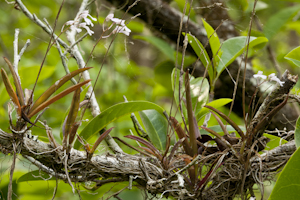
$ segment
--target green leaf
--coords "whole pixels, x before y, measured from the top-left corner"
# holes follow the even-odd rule
[[[270,40],[273,36],[277,34],[282,27],[300,10],[300,5],[296,5],[298,6],[287,7],[289,8],[282,9],[271,17],[269,19],[266,23],[264,27],[263,34],[264,32],[265,37],[269,39]]]
[[[166,139],[167,133],[168,123],[165,117],[161,114],[155,110],[145,110],[139,112],[142,121],[148,135],[153,145],[160,150],[164,150],[166,146]]]
[[[266,147],[265,150],[270,150],[283,144],[287,143],[287,141],[277,136],[265,133],[262,135],[270,139],[270,141],[268,142]]]
[[[49,180],[56,180],[55,177],[53,177],[48,174],[44,172],[39,170],[34,170],[36,171],[32,171],[27,173],[23,175],[17,179],[17,183],[24,182],[33,181],[37,181],[44,180],[42,181]]]
[[[298,47],[297,47],[288,53],[284,58],[293,62],[293,63],[299,67],[300,67],[300,46]]]
[[[209,84],[206,78],[200,77],[196,78],[189,76],[190,78],[190,83],[192,102],[193,108],[195,112],[195,117],[199,113],[203,106],[207,103],[209,96]],[[172,73],[172,79],[171,77],[172,83],[172,87],[174,92],[174,96],[176,104],[179,105],[179,82],[180,70],[174,69]],[[184,85],[185,81],[185,77],[183,77],[183,82],[180,92],[181,90],[181,95],[184,99],[186,98],[185,93]],[[183,113],[186,119],[187,119],[187,111],[184,103],[183,106]],[[176,82],[175,79],[175,74],[177,74],[176,78]],[[182,93],[184,93],[183,97]],[[174,84],[175,81],[175,86]]]
[[[295,200],[299,199],[300,181],[300,172],[299,168],[300,164],[300,148],[298,148],[296,152],[293,154],[280,174],[269,198],[269,200],[280,200],[284,199]]]
[[[161,52],[165,54],[170,60],[174,61],[174,56],[173,56],[175,51],[168,43],[161,39],[153,36],[148,36],[136,35],[132,37],[134,38],[132,39],[138,39],[146,41],[158,48]]]
[[[214,71],[211,64],[210,58],[207,53],[205,49],[199,40],[194,36],[190,34],[187,34],[189,44],[190,44],[204,66],[207,68],[209,77],[211,82],[214,82],[211,80],[214,80]],[[185,35],[185,33],[183,33],[181,34]]]
[[[242,54],[245,48],[247,39],[247,36],[240,36],[238,37],[230,38],[224,42],[221,48],[222,52],[223,52],[219,63],[216,69],[217,69],[217,77],[219,77],[219,76],[226,67],[233,62],[236,58]],[[268,42],[267,38],[263,37],[250,37],[249,45],[249,49],[259,44],[262,44]]]
[[[295,139],[296,147],[299,148],[300,144],[300,116],[297,120],[296,124],[295,135]]]
[[[221,45],[219,38],[217,34],[213,28],[203,19],[202,20],[203,24],[207,34],[208,40],[209,38],[209,43],[213,54],[213,58],[214,66],[217,66],[221,57],[222,53],[222,50],[220,49]]]
[[[125,115],[131,114],[131,113],[144,110],[153,109],[157,110],[159,113],[163,113],[163,109],[159,106],[153,103],[145,101],[131,101],[133,102],[128,102],[120,103],[110,107],[94,118],[89,122],[85,128],[81,131],[80,136],[84,139],[88,141],[92,136],[98,133],[109,124],[116,120]],[[77,149],[81,146],[80,142],[77,140],[74,145],[74,148]]]
[[[216,108],[216,109],[225,105],[231,102],[232,100],[233,99],[225,98],[221,98],[216,100],[215,100],[207,104],[206,105]],[[197,121],[198,121],[207,114],[210,110],[207,108],[203,107],[200,111],[197,116]]]

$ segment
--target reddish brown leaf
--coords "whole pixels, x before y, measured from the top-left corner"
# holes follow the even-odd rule
[[[115,139],[116,139],[124,144],[129,147],[140,153],[149,157],[151,157],[151,155],[145,152],[141,151],[137,148],[129,144],[123,140],[117,137],[112,137]]]
[[[29,119],[42,110],[56,101],[60,99],[70,93],[86,84],[92,80],[87,80],[70,87],[57,95],[46,101],[41,104],[33,110],[31,109],[28,114],[28,117]]]
[[[2,67],[1,70],[2,79],[6,88],[6,90],[9,95],[11,100],[17,108],[16,107],[17,111],[18,116],[22,116],[21,108],[17,95],[14,90],[12,86],[4,69]]]
[[[19,78],[15,71],[13,66],[9,60],[5,57],[4,58],[5,62],[7,63],[12,74],[14,82],[14,84],[16,88],[16,92],[19,98],[20,105],[23,106],[25,105],[24,100],[24,95],[20,82]]]
[[[206,105],[205,107],[215,112],[219,115],[231,125],[238,133],[242,139],[243,141],[245,138],[245,136],[243,132],[238,126],[235,122],[234,122],[227,116],[223,113],[216,109],[210,106]]]
[[[95,153],[94,152],[101,142],[111,131],[114,127],[111,128],[107,130],[103,133],[102,133],[95,143],[94,144],[92,148],[91,153]]]
[[[63,137],[66,138],[67,138],[71,128],[75,122],[78,113],[80,101],[80,95],[81,91],[79,87],[74,93],[72,101],[67,118],[65,125],[64,123],[65,127],[63,129]]]
[[[135,140],[143,144],[154,152],[156,157],[160,160],[162,161],[162,156],[159,151],[159,150],[154,147],[151,143],[139,137],[131,135],[126,135],[128,136],[124,136],[124,137]]]
[[[91,68],[92,67],[85,67],[87,68],[82,68],[74,71],[69,74],[66,75],[57,81],[56,80],[55,84],[49,87],[35,102],[32,107],[30,111],[31,112],[41,105],[43,103],[56,91],[65,83],[78,74],[82,72]]]

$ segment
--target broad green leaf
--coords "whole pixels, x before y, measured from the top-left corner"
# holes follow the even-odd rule
[[[222,136],[224,135],[223,131],[220,125],[216,125],[214,126],[209,127],[207,128],[211,129],[216,132]],[[236,131],[231,125],[227,125],[226,127],[228,132],[230,133],[232,132],[236,132]],[[201,129],[200,132],[202,134],[210,134],[210,133],[203,129]],[[243,132],[244,130],[245,132],[245,127],[243,126],[239,126]],[[237,136],[238,137],[239,137],[238,133]]]
[[[89,122],[85,128],[81,131],[80,136],[87,141],[94,135],[104,128],[109,124],[116,120],[125,115],[131,114],[131,113],[144,110],[153,109],[157,110],[159,113],[163,113],[163,109],[159,106],[153,103],[145,101],[130,101],[132,102],[128,102],[120,103],[110,107],[94,118]],[[77,149],[81,146],[80,142],[77,140],[74,145],[74,148]]]
[[[292,200],[298,200],[299,198],[300,182],[300,148],[298,148],[296,152],[293,154],[280,174],[269,198],[269,200],[281,200],[285,199]]]
[[[158,48],[161,52],[165,54],[170,60],[174,61],[174,56],[173,56],[175,51],[168,43],[161,39],[153,36],[148,36],[136,35],[132,37],[134,38],[132,39],[138,39],[146,41]]]
[[[265,133],[262,135],[270,139],[270,141],[268,142],[265,150],[270,150],[283,144],[287,143],[287,141],[277,136]]]
[[[195,116],[198,116],[197,115],[208,100],[209,96],[209,84],[206,78],[200,77],[196,78],[189,76],[190,78],[190,86],[191,90],[192,104],[195,112]],[[180,70],[174,69],[172,73],[172,79],[171,77],[172,83],[172,87],[174,92],[174,96],[176,104],[179,105],[179,82]],[[181,98],[187,99],[186,98],[185,94],[184,83],[185,77],[183,77],[183,83],[181,89],[180,88],[181,94]],[[186,119],[187,119],[187,112],[184,102],[183,105],[183,114]],[[175,79],[175,73],[176,75],[176,82]],[[174,84],[175,81],[175,86]]]
[[[160,113],[155,110],[145,110],[139,112],[142,121],[148,135],[153,145],[160,150],[164,150],[166,146],[166,139],[167,133],[168,123],[165,117]]]
[[[222,50],[220,49],[221,45],[219,38],[217,34],[213,28],[203,19],[202,20],[203,24],[207,34],[208,40],[209,38],[209,43],[213,54],[213,58],[214,66],[217,66],[221,57],[222,53]]]
[[[211,82],[214,82],[211,80],[214,80],[214,71],[212,67],[210,59],[205,49],[199,40],[194,36],[190,34],[187,34],[189,44],[191,45],[196,54],[199,58],[203,65],[204,66],[205,66],[208,72],[209,77]],[[185,33],[181,33],[184,35],[185,35]]]
[[[295,135],[295,139],[296,147],[299,148],[300,144],[300,116],[297,120],[296,124]]]
[[[53,177],[48,174],[44,172],[39,170],[34,170],[36,171],[32,171],[27,173],[23,175],[17,179],[17,183],[23,182],[34,181],[39,181],[44,180],[42,181],[49,180],[56,180],[55,177]]]
[[[300,46],[298,47],[297,47],[288,53],[284,58],[293,62],[293,63],[299,67],[300,67]]]
[[[216,109],[225,105],[231,102],[232,100],[233,99],[225,98],[221,98],[216,100],[215,100],[207,104],[206,105],[216,108]],[[207,108],[203,107],[200,111],[197,116],[197,119],[198,121],[207,114],[210,110]]]
[[[236,37],[226,40],[223,44],[221,48],[222,52],[223,52],[219,63],[216,69],[217,71],[217,77],[219,77],[219,76],[226,67],[233,62],[236,58],[242,54],[245,48],[247,39],[249,37],[245,36],[238,36],[240,37]],[[257,45],[265,43],[268,41],[267,38],[263,37],[250,37],[249,45],[249,49]]]
[[[270,39],[279,32],[279,31],[286,23],[288,21],[300,10],[300,5],[296,5],[294,6],[282,9],[271,17],[269,19],[266,23],[263,29],[264,29],[263,32],[266,38]]]

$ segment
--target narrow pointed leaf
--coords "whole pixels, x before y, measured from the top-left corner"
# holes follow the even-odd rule
[[[63,133],[64,137],[64,140],[66,140],[68,136],[70,130],[73,125],[74,124],[78,113],[80,100],[80,91],[81,93],[80,86],[74,93],[72,101],[65,125]]]
[[[165,117],[161,114],[155,110],[145,110],[139,112],[142,121],[148,135],[152,143],[156,147],[160,150],[164,150],[166,148],[166,144],[167,134],[168,123]]]
[[[21,107],[17,96],[10,82],[9,81],[8,77],[4,69],[2,68],[1,67],[2,82],[3,80],[6,90],[10,97],[12,102],[17,106],[17,112],[20,117],[21,115]]]
[[[109,124],[123,116],[131,114],[131,113],[143,110],[154,109],[158,111],[159,113],[163,113],[163,109],[159,106],[153,103],[145,101],[133,101],[131,102],[126,102],[117,104],[105,110],[100,114],[91,120],[83,130],[81,131],[80,136],[84,138],[84,139],[88,141],[92,136],[98,133]],[[81,145],[80,143],[76,141],[74,147],[74,148],[78,149]]]
[[[72,144],[73,142],[78,129],[81,124],[80,122],[75,122],[71,128],[68,134],[69,136],[69,144]],[[67,136],[66,137],[67,139]]]
[[[16,92],[19,98],[20,104],[21,106],[25,105],[24,100],[24,95],[21,85],[19,78],[17,74],[14,69],[14,68],[10,62],[5,56],[4,59],[9,67],[10,70],[12,74],[14,82],[14,84],[16,88]]]
[[[229,134],[225,126],[219,117],[213,112],[210,113],[215,117],[215,118],[222,129],[224,134],[225,135],[229,135]]]
[[[215,112],[219,115],[225,120],[236,130],[243,140],[245,139],[245,136],[243,132],[238,126],[236,123],[235,123],[223,113],[216,109],[210,106],[206,105],[205,107]]]
[[[219,38],[215,30],[203,19],[202,20],[203,24],[207,34],[208,40],[209,38],[209,43],[213,54],[213,58],[214,66],[217,66],[221,57],[222,54],[221,45]]]
[[[149,153],[156,157],[158,156],[149,148],[141,146],[138,147]]]
[[[189,44],[190,44],[195,52],[205,68],[206,66],[206,70],[207,69],[210,81],[214,80],[214,71],[211,64],[210,58],[204,47],[200,41],[194,36],[190,34],[187,34]],[[185,35],[185,33],[182,34]]]
[[[94,144],[92,148],[91,153],[94,153],[96,149],[103,140],[111,131],[114,127],[111,128],[107,130],[99,136],[99,137]]]
[[[153,152],[159,160],[162,160],[162,156],[159,151],[159,150],[154,147],[151,143],[145,140],[144,139],[137,136],[131,135],[126,135],[128,136],[124,136],[124,137],[132,139],[137,141],[141,143],[147,147],[152,151],[153,151]]]
[[[142,151],[135,147],[129,144],[123,140],[117,137],[113,137],[113,139],[115,139],[121,142],[125,145],[131,148],[140,153],[149,157],[151,157],[151,155],[143,151]]]
[[[92,80],[88,80],[84,81],[68,88],[57,95],[46,101],[41,104],[35,109],[31,109],[29,113],[28,112],[28,117],[29,119],[42,110],[56,101],[62,98],[68,94],[72,92],[86,84],[90,82]]]
[[[64,84],[72,78],[78,74],[82,72],[91,68],[92,67],[85,67],[87,68],[82,68],[74,71],[69,74],[66,75],[57,81],[56,80],[55,84],[49,87],[35,102],[32,107],[30,111],[31,113],[34,110],[44,102],[55,92]]]

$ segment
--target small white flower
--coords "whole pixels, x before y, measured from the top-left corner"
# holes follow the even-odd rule
[[[273,73],[268,76],[268,77],[270,81],[275,81],[281,86],[283,86],[284,82],[285,81],[279,81],[281,80],[277,77],[276,77],[275,73]]]
[[[122,33],[126,35],[126,36],[130,36],[129,35],[131,31],[128,27],[124,26],[116,26],[116,27],[113,31],[113,33]]]
[[[74,20],[67,21],[64,25],[70,25],[71,30],[75,30],[78,34],[79,33],[83,30],[80,28],[85,28],[90,36],[91,35],[94,33],[88,26],[90,26],[89,25],[93,27],[94,25],[90,19],[87,17],[89,17],[94,21],[96,21],[96,18],[94,18],[90,15],[88,10],[85,10],[77,16]],[[79,23],[82,18],[85,22],[81,23]],[[62,29],[62,31],[64,27],[63,25]]]
[[[91,30],[90,29],[87,25],[87,23],[83,22],[85,23],[81,23],[77,26],[80,27],[85,28],[89,35],[91,35],[95,33]]]
[[[115,34],[116,33],[122,33],[126,35],[126,37],[127,35],[128,37],[131,32],[131,31],[125,24],[125,20],[122,20],[118,18],[114,18],[114,14],[109,14],[105,19],[105,21],[110,21],[114,22],[114,24],[118,25],[115,28],[115,29],[111,32]]]
[[[260,78],[264,80],[268,77],[265,75],[264,76],[262,71],[258,71],[258,73],[252,76],[257,79]]]
[[[248,200],[255,200],[257,198],[255,197],[250,197],[250,199]]]

